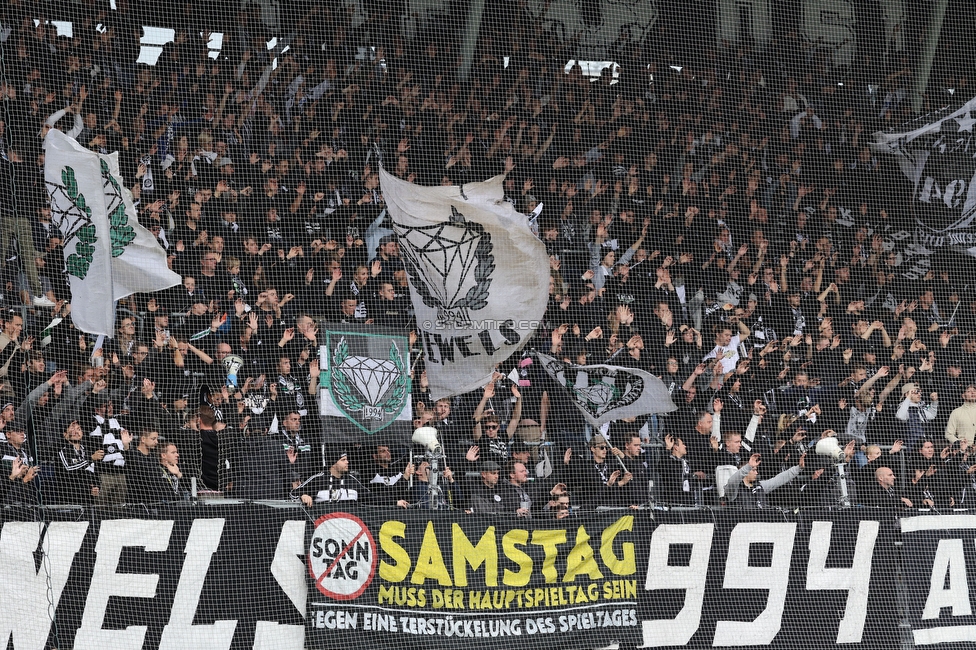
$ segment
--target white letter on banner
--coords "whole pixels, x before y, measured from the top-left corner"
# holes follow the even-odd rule
[[[271,566],[271,572],[279,585],[301,615],[305,618],[308,587],[306,580],[307,571],[304,559],[306,552],[305,545],[305,521],[296,520],[284,522]],[[290,648],[301,650],[305,647],[305,627],[301,625],[288,625],[265,621],[257,621],[253,649],[256,650]]]
[[[172,520],[157,521],[121,519],[102,521],[95,550],[97,555],[81,625],[77,632],[74,646],[76,650],[141,650],[147,630],[147,626],[130,626],[123,630],[102,630],[105,612],[111,596],[146,598],[155,598],[159,574],[121,574],[116,572],[122,550],[126,547],[144,547],[147,552],[158,552],[167,550],[173,524]]]
[[[706,577],[713,533],[713,524],[688,524],[684,525],[662,525],[657,527],[652,535],[645,590],[685,589],[684,605],[674,620],[646,620],[642,622],[643,638],[643,647],[678,646],[687,644],[699,627],[706,584]],[[669,549],[673,545],[692,545],[689,566],[668,566]]]
[[[192,625],[206,576],[208,572],[213,554],[218,548],[225,520],[221,518],[194,520],[185,545],[185,557],[168,624],[164,627],[159,646],[160,650],[179,650],[191,648],[210,649],[229,648],[232,643],[238,620],[219,620],[210,625]]]
[[[866,520],[860,522],[851,568],[825,568],[831,542],[832,521],[813,521],[810,534],[806,586],[806,590],[844,590],[848,592],[844,615],[838,626],[837,643],[860,643],[866,618],[873,552],[879,529],[879,522]]]
[[[933,563],[929,593],[922,614],[922,620],[939,618],[941,608],[952,607],[952,616],[968,616],[972,614],[969,598],[963,540],[959,539],[940,539]],[[949,589],[944,589],[945,581],[947,572],[949,576]]]
[[[73,560],[82,545],[89,522],[58,522],[49,524],[43,538],[42,546],[44,561],[39,571],[35,571],[35,560],[33,554],[37,550],[44,524],[40,522],[8,522],[3,525],[0,539],[0,596],[0,647],[7,648],[11,637],[17,650],[42,650],[46,645],[53,617],[69,575]]]
[[[788,587],[791,558],[796,527],[794,523],[745,522],[737,524],[730,535],[723,587],[727,589],[760,589],[769,591],[766,608],[754,621],[718,621],[712,646],[768,645],[779,631]],[[750,545],[756,543],[771,543],[773,547],[771,567],[752,567],[748,565]]]

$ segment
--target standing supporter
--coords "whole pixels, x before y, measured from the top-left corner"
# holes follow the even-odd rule
[[[616,505],[635,507],[648,503],[650,499],[649,486],[650,475],[649,475],[647,455],[643,452],[641,436],[635,434],[631,434],[625,437],[627,441],[622,449],[612,448],[612,454],[621,461],[627,472],[632,475],[633,479],[624,484],[617,497]]]
[[[126,463],[127,503],[154,503],[160,500],[160,473],[157,449],[159,442],[159,432],[152,430],[143,430],[139,435],[137,444],[134,448],[129,446],[133,436],[127,432],[122,436],[126,446],[125,455]]]
[[[760,480],[758,469],[761,462],[761,454],[753,454],[746,464],[742,466],[736,474],[729,478],[725,490],[725,497],[728,502],[747,509],[761,509],[768,506],[767,494],[787,484],[797,478],[804,467],[805,458],[801,456],[798,464],[781,472],[769,479]]]
[[[179,467],[179,453],[176,444],[172,442],[164,442],[159,445],[158,451],[160,480],[161,486],[159,491],[160,501],[175,501],[183,499],[188,491],[181,483],[183,475]]]
[[[465,490],[468,494],[467,512],[477,514],[498,514],[506,511],[503,504],[504,485],[499,485],[499,473],[501,468],[499,464],[493,461],[483,461],[481,465],[480,480],[476,482],[470,490]]]
[[[669,435],[665,438],[666,449],[670,452],[660,466],[661,482],[659,493],[661,501],[668,504],[684,506],[692,506],[700,503],[700,487],[686,457],[687,453],[687,448],[682,438]]]
[[[292,490],[292,494],[298,494],[301,502],[310,508],[314,503],[325,503],[341,501],[357,501],[363,486],[353,477],[349,476],[350,464],[349,456],[345,450],[335,449],[328,453],[327,458],[331,461],[325,471],[317,473]]]
[[[89,422],[90,429],[88,436],[93,447],[100,447],[104,452],[99,474],[100,482],[99,501],[103,503],[121,504],[126,502],[125,460],[123,442],[125,430],[114,415],[112,400],[104,391],[87,401],[85,406],[93,409]]]
[[[377,444],[374,451],[371,455],[371,464],[363,475],[371,491],[370,502],[375,505],[382,505],[391,506],[406,498],[410,476],[415,473],[415,468],[412,463],[401,458],[394,461],[390,447],[384,444]]]
[[[539,507],[538,498],[534,498],[529,489],[529,473],[524,463],[513,461],[508,464],[508,490],[506,502],[506,511],[511,512],[520,517],[531,518],[533,511],[533,504],[537,508]]]
[[[52,490],[47,501],[54,503],[90,505],[99,493],[98,468],[105,455],[105,451],[99,448],[90,454],[83,444],[83,431],[78,421],[73,418],[64,431],[64,438],[67,443],[56,456]]]
[[[431,467],[429,459],[423,458],[419,462],[415,471],[411,470],[412,486],[404,485],[403,498],[397,501],[396,506],[404,508],[413,508],[430,509],[434,500],[431,482]],[[438,498],[438,507],[445,507],[449,509],[459,509],[463,501],[460,485],[456,481],[453,473],[449,467],[444,467],[437,480]],[[404,483],[410,483],[410,476],[405,476]]]
[[[0,377],[6,377],[10,372],[11,364],[18,368],[20,364],[15,362],[21,350],[21,344],[19,340],[23,328],[24,322],[23,317],[10,311],[3,320],[3,328],[0,334]]]
[[[951,412],[945,431],[945,438],[950,442],[965,440],[968,446],[973,446],[976,435],[976,384],[971,383],[966,386],[962,393],[963,404]]]
[[[899,406],[895,417],[903,423],[904,431],[903,437],[906,441],[905,446],[910,452],[919,448],[923,439],[930,436],[929,431],[929,422],[935,419],[938,411],[938,394],[933,392],[930,396],[931,403],[923,402],[921,389],[918,383],[908,383],[901,388],[903,400]]]
[[[3,481],[3,502],[9,504],[39,504],[40,488],[40,468],[26,446],[26,427],[15,419],[5,428],[6,440],[0,444],[0,474],[7,479]]]
[[[586,459],[579,454],[574,455],[572,447],[566,449],[560,469],[560,481],[567,484],[572,492],[578,496],[582,504],[591,509],[601,505],[612,505],[616,503],[616,498],[620,493],[634,478],[630,471],[625,471],[615,462],[608,462],[610,444],[602,435],[594,435],[589,442],[590,459]]]
[[[864,502],[868,504],[884,508],[910,508],[914,507],[912,500],[898,492],[895,487],[896,477],[894,472],[890,467],[882,466],[875,471],[875,482],[871,485]]]

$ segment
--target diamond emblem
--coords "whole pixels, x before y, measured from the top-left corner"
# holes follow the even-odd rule
[[[348,356],[337,368],[357,389],[370,406],[377,406],[381,400],[400,375],[400,371],[392,361],[359,356]]]
[[[428,287],[438,302],[446,308],[454,307],[459,299],[466,295],[467,291],[477,285],[472,273],[476,259],[475,252],[483,234],[469,229],[445,223],[430,227],[406,229],[399,233],[401,243],[407,243],[402,249],[414,267],[418,269],[427,281]]]
[[[616,398],[616,390],[611,386],[602,382],[587,387],[575,389],[576,394],[595,405],[601,410],[611,403]]]
[[[491,237],[480,224],[467,220],[453,205],[449,220],[429,226],[413,227],[394,224],[411,284],[427,306],[438,309],[438,322],[466,324],[470,322],[468,311],[486,308],[494,265]]]

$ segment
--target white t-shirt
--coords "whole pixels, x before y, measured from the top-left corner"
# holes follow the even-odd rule
[[[722,363],[722,367],[723,373],[728,373],[734,371],[740,357],[738,349],[741,341],[740,334],[732,337],[728,345],[724,346],[717,346],[703,358],[703,362],[712,359],[720,359]]]

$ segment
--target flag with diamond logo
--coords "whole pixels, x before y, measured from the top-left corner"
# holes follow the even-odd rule
[[[322,415],[343,418],[361,431],[372,434],[384,429],[396,422],[403,422],[412,427],[410,363],[408,338],[399,332],[373,327],[358,327],[344,324],[330,330],[326,324],[324,343],[320,348],[320,411]]]
[[[432,399],[448,397],[480,388],[488,382],[497,366],[523,347],[533,335],[546,310],[549,293],[549,261],[544,244],[532,233],[529,216],[518,213],[504,197],[504,175],[459,186],[419,186],[396,178],[380,168],[380,181],[407,276]]]
[[[536,356],[551,379],[569,394],[573,402],[591,425],[598,426],[614,420],[652,414],[670,412],[678,409],[671,399],[667,388],[660,378],[639,369],[602,364],[578,365],[562,361],[537,351]]]

